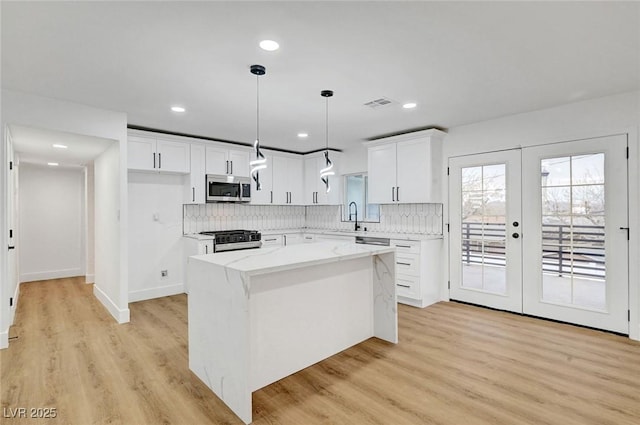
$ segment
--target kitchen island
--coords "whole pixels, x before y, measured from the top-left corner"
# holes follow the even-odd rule
[[[189,368],[248,425],[252,420],[252,392],[372,337],[398,343],[394,248],[338,242],[319,243],[217,253],[190,257],[188,263],[188,282],[190,290],[188,302]]]

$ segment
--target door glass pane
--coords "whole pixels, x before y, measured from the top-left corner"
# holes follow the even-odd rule
[[[606,309],[605,234],[605,220],[604,153],[545,159],[541,161],[542,203],[542,262],[543,266],[542,293],[543,301],[584,307],[601,310]]]
[[[462,287],[502,294],[506,293],[506,164],[494,164],[482,166],[462,168],[462,221],[461,225],[462,233]]]

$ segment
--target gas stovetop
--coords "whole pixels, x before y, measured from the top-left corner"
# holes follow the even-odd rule
[[[248,230],[226,230],[222,231],[213,231],[199,232],[203,235],[214,236],[214,252],[216,252],[242,249],[259,248],[261,245],[261,235],[258,231]]]

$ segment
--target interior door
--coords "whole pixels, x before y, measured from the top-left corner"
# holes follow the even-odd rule
[[[524,313],[628,334],[628,231],[626,134],[523,149],[523,193],[527,194],[523,200],[524,248]]]
[[[521,151],[517,149],[449,159],[450,251],[450,299],[516,312],[522,312],[522,295],[521,210]]]

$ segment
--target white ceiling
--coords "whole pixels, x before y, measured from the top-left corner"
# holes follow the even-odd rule
[[[62,166],[83,166],[90,163],[113,143],[112,140],[69,133],[57,131],[47,130],[15,125],[10,125],[10,129],[14,150],[20,153],[20,161],[45,165],[49,162],[55,162]],[[68,149],[61,149],[53,147],[54,144],[65,145]]]
[[[261,78],[261,140],[264,145],[305,152],[325,146],[325,100],[319,94],[324,88],[336,91],[330,102],[330,147],[347,148],[369,138],[433,126],[445,128],[580,100],[640,89],[640,2],[65,2],[2,2],[2,86],[128,113],[129,124],[248,143],[254,141],[256,82],[248,67],[255,63],[266,66],[268,74]],[[364,103],[385,96],[400,103],[411,101],[419,103],[415,110],[403,110],[399,104],[376,109],[365,108]],[[258,42],[266,37],[280,42],[281,50],[267,53],[258,48]],[[176,103],[185,106],[188,112],[178,115],[168,109]],[[295,135],[303,130],[311,136],[301,141]]]

